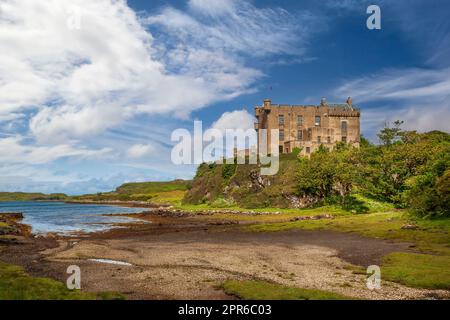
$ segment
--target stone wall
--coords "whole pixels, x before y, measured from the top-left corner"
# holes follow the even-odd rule
[[[360,137],[360,111],[352,105],[350,97],[345,104],[329,104],[323,99],[320,105],[284,105],[272,104],[270,100],[265,100],[263,105],[255,107],[255,115],[258,121],[255,124],[255,129],[268,129],[268,142],[270,145],[270,129],[280,129],[280,134],[279,149],[281,153],[289,153],[296,147],[301,148],[303,156],[313,152],[322,144],[327,147],[332,148],[339,142],[345,142],[359,147]]]

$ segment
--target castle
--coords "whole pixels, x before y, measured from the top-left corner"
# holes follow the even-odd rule
[[[284,105],[272,104],[270,99],[264,100],[263,105],[255,107],[255,114],[257,121],[255,124],[255,129],[258,133],[258,141],[260,138],[260,129],[267,129],[267,141],[269,146],[271,142],[270,137],[271,129],[279,129],[279,153],[290,153],[295,148],[301,148],[301,155],[308,155],[318,149],[321,144],[331,149],[339,142],[347,143],[359,147],[360,139],[360,110],[354,106],[349,96],[345,104],[328,104],[325,98],[322,99],[320,105]]]

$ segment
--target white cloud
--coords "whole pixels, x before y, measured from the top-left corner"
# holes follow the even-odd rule
[[[169,7],[152,16],[137,16],[124,0],[48,0],[44,1],[24,0],[0,0],[0,166],[25,165],[29,170],[18,170],[23,178],[33,176],[31,186],[81,182],[77,177],[57,174],[44,176],[34,175],[46,164],[64,167],[68,158],[94,159],[114,156],[114,163],[124,162],[125,166],[150,152],[153,145],[146,138],[149,123],[141,124],[136,131],[126,132],[129,142],[112,139],[114,135],[119,136],[122,129],[142,118],[159,115],[187,120],[191,112],[220,101],[224,101],[255,91],[254,84],[265,74],[253,65],[253,57],[264,58],[281,54],[290,54],[289,59],[304,59],[304,47],[314,27],[313,17],[308,14],[292,15],[280,8],[259,8],[247,1],[189,1],[185,13]],[[178,172],[160,161],[166,154],[160,153],[150,165],[167,175],[172,174],[179,176],[188,171]],[[74,18],[80,20],[80,29],[68,28],[68,21]],[[162,132],[158,132],[158,152],[162,148]],[[0,177],[12,177],[8,172],[2,170]],[[225,114],[217,123],[226,123]],[[83,169],[71,167],[74,172]]]
[[[226,100],[251,91],[251,86],[263,73],[247,66],[236,56],[230,57],[226,51],[219,50],[218,44],[213,46],[201,46],[198,37],[195,43],[182,42],[175,48],[163,48],[144,27],[125,1],[56,0],[52,1],[11,0],[0,3],[0,114],[4,119],[6,114],[36,109],[37,113],[30,123],[31,133],[41,141],[84,137],[112,127],[140,113],[169,113],[184,118],[192,111],[221,100]],[[290,35],[287,23],[280,28],[277,23],[284,13],[280,10],[271,13],[273,32],[269,32],[269,27],[261,28],[268,18],[268,12],[256,11],[257,17],[263,19],[255,26],[251,26],[257,21],[248,21],[247,28],[242,23],[233,30],[242,30],[228,39],[218,38],[225,26],[211,26],[208,31],[211,41],[224,40],[235,47],[242,41],[246,43],[241,49],[246,50],[261,49],[260,44],[266,42],[269,53],[273,51],[271,44],[264,41],[275,35],[274,42]],[[176,29],[176,20],[183,29],[192,20],[195,27],[185,31],[190,32],[202,27],[187,15],[168,8],[164,15],[147,19],[155,21],[167,16]],[[75,5],[80,11],[80,29],[71,29],[66,26]],[[193,1],[190,6],[197,12],[204,10],[224,10],[224,6],[212,6],[200,1]],[[175,33],[165,34],[164,39],[175,39]],[[245,38],[237,40],[243,31]]]
[[[155,153],[155,149],[152,145],[144,144],[136,144],[129,148],[127,152],[128,157],[131,158],[136,159],[141,158],[147,156],[151,156],[154,151]]]
[[[245,110],[234,110],[236,111],[227,112],[223,113],[218,120],[217,120],[212,124],[211,129],[221,130],[223,137],[230,138],[227,134],[226,130],[234,130],[238,129],[242,129],[241,133],[251,130],[252,135],[250,135],[248,141],[245,135],[238,137],[236,146],[232,147],[228,145],[224,145],[224,148],[217,150],[219,155],[226,155],[226,157],[233,157],[234,147],[236,147],[240,150],[247,149],[257,145],[257,138],[256,131],[254,131],[254,126],[255,118],[250,113]],[[211,157],[211,159],[205,159],[208,160],[217,160],[218,157]],[[233,139],[232,141],[228,143],[234,143]],[[237,130],[236,133],[240,133]],[[232,132],[230,131],[230,135]]]
[[[379,4],[383,12],[389,11],[391,15],[384,15],[386,24],[401,31],[402,37],[407,40],[413,51],[423,56],[426,68],[411,68],[384,70],[372,75],[349,80],[335,91],[335,96],[352,95],[356,104],[370,104],[371,108],[362,110],[362,125],[365,131],[375,132],[386,123],[399,119],[405,121],[404,128],[421,131],[438,130],[450,132],[450,71],[449,64],[450,36],[448,30],[448,16],[446,10],[429,10],[428,2],[394,1],[386,1],[382,0]],[[368,1],[344,0],[328,2],[331,7],[344,9],[353,11],[360,10],[361,5],[366,5]]]
[[[294,15],[281,8],[257,8],[248,1],[227,0],[222,1],[190,0],[188,4],[189,9],[186,13],[168,6],[159,15],[148,17],[145,21],[150,24],[163,26],[172,36],[176,36],[181,43],[185,44],[189,43],[202,48],[207,48],[216,52],[222,51],[231,52],[241,52],[253,56],[260,56],[283,53],[292,54],[303,54],[306,43],[319,26],[318,19],[307,12],[298,12]]]
[[[236,111],[227,112],[223,113],[220,118],[213,123],[211,127],[214,129],[218,129],[222,131],[229,129],[244,129],[242,130],[252,129],[254,126],[255,118],[249,113],[245,110],[234,110]]]
[[[0,139],[0,150],[3,150],[0,154],[0,163],[4,164],[8,163],[41,164],[48,163],[59,159],[68,157],[87,158],[95,158],[101,156],[103,156],[112,150],[105,148],[98,150],[94,150],[86,148],[75,148],[67,144],[63,144],[52,146],[44,146],[26,145],[23,140],[23,138],[17,137],[8,137],[6,138]]]
[[[440,130],[450,132],[450,69],[441,69],[437,70],[429,69],[412,68],[408,69],[402,69],[388,70],[369,76],[351,80],[335,90],[334,96],[353,96],[356,104],[372,103],[377,107],[362,111],[362,123],[366,131],[376,131],[387,122],[400,119],[405,121],[405,128],[420,131]]]
[[[383,71],[379,73],[349,81],[336,90],[336,94],[341,95],[351,93],[355,99],[360,102],[364,102],[378,100],[385,100],[424,99],[431,101],[439,100],[448,95],[450,91],[450,69],[443,69],[435,70],[429,69],[411,68],[409,69],[399,69]]]
[[[189,7],[193,10],[200,13],[205,14],[212,15],[210,16],[229,14],[235,11],[239,1],[233,0],[214,1],[204,0],[189,0]]]

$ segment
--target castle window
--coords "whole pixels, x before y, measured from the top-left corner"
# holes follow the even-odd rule
[[[320,126],[321,124],[321,117],[320,116],[316,116],[315,119],[315,124],[316,126]]]
[[[302,130],[298,130],[297,133],[297,140],[299,141],[303,140],[303,132]]]
[[[318,136],[317,139],[318,143],[321,143],[321,136]]]
[[[299,126],[303,126],[303,116],[299,115],[297,117],[297,123]]]
[[[308,130],[308,140],[311,140],[312,138],[312,130],[310,127]]]
[[[279,139],[280,141],[284,141],[285,136],[284,135],[284,130],[280,129],[282,130],[279,130]]]
[[[327,138],[327,143],[331,143],[331,138],[329,135]]]
[[[278,124],[280,125],[284,125],[284,115],[279,115],[278,118]]]
[[[348,126],[347,121],[342,121],[341,124],[341,134],[343,135],[347,135],[347,128]]]
[[[343,143],[347,143],[347,137],[346,136],[342,136],[342,141]]]
[[[310,147],[306,147],[306,153],[309,154],[310,152]]]

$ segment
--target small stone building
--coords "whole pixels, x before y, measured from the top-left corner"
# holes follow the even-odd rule
[[[331,149],[339,142],[347,143],[359,147],[360,139],[360,110],[352,104],[352,99],[348,98],[345,104],[328,104],[324,97],[319,105],[286,105],[272,104],[270,99],[265,99],[263,105],[255,107],[255,115],[257,119],[255,123],[255,128],[258,132],[258,141],[260,137],[259,129],[267,129],[268,136],[267,141],[270,146],[270,129],[279,129],[279,149],[280,153],[288,153],[292,152],[294,148],[299,147],[302,155],[308,155],[318,149],[321,144]]]

